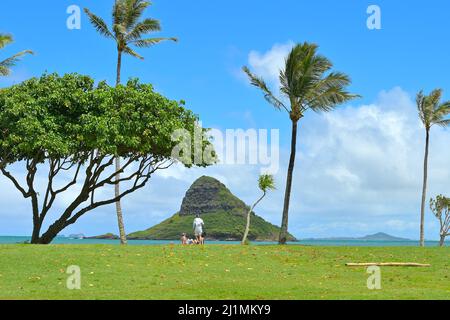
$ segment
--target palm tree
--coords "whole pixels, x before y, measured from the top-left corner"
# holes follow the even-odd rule
[[[264,198],[269,190],[274,190],[275,188],[275,184],[273,176],[268,174],[264,174],[259,177],[258,182],[259,189],[263,192],[262,196],[252,205],[247,214],[246,228],[245,229],[244,235],[242,240],[242,244],[246,244],[250,228],[251,216],[252,213],[255,208]]]
[[[161,27],[158,20],[148,18],[140,20],[146,8],[150,6],[150,2],[142,0],[116,0],[113,7],[112,18],[113,23],[110,30],[104,20],[91,12],[87,8],[83,9],[88,16],[91,23],[99,33],[107,38],[115,41],[117,46],[116,87],[121,83],[121,74],[122,58],[123,54],[127,54],[142,60],[145,59],[130,47],[146,48],[167,40],[177,41],[177,38],[142,38],[147,34],[160,31]],[[127,244],[120,199],[116,203],[116,208],[121,244]],[[116,173],[116,181],[120,181],[120,158],[118,155],[115,160]],[[118,182],[115,186],[115,194],[117,198],[120,194],[120,186]]]
[[[8,76],[11,72],[10,68],[14,66],[21,57],[27,54],[32,54],[34,53],[30,50],[25,50],[23,51],[18,53],[2,61],[0,61],[0,76]],[[11,35],[4,34],[0,34],[0,49],[2,49],[6,46],[13,42],[13,39]]]
[[[423,173],[423,184],[421,208],[420,237],[420,246],[425,247],[424,233],[425,211],[425,206],[427,190],[428,172],[428,162],[430,138],[430,130],[435,125],[445,127],[450,125],[450,119],[445,119],[450,113],[450,100],[441,104],[442,90],[440,89],[436,89],[427,96],[421,90],[417,95],[416,100],[420,118],[426,130],[426,138]]]
[[[303,118],[306,112],[310,110],[317,112],[328,112],[333,110],[337,105],[348,101],[359,96],[348,93],[345,89],[351,82],[350,78],[345,74],[338,72],[331,72],[333,64],[325,57],[317,53],[318,45],[305,42],[294,47],[286,59],[284,69],[280,71],[280,91],[283,97],[279,98],[274,95],[264,81],[264,80],[251,73],[247,67],[243,68],[244,72],[250,77],[251,84],[261,89],[264,95],[265,99],[277,109],[286,111],[288,114],[292,123],[291,153],[288,168],[281,229],[279,241],[280,244],[285,244],[287,240],[288,230],[288,218],[293,174],[295,162],[298,124],[299,120]]]

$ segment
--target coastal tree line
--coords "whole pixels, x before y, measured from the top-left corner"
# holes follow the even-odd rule
[[[142,17],[151,3],[147,0],[115,0],[112,11],[112,24],[109,28],[103,19],[85,8],[85,12],[97,33],[115,42],[117,58],[115,87],[110,87],[104,82],[94,85],[94,79],[76,74],[66,75],[46,74],[0,91],[0,172],[10,180],[23,196],[31,201],[33,224],[32,243],[47,244],[61,231],[89,212],[104,205],[115,204],[121,244],[127,244],[121,202],[124,197],[145,186],[154,172],[170,167],[176,160],[170,155],[175,143],[169,135],[179,129],[194,131],[198,118],[184,107],[184,103],[172,101],[153,91],[152,86],[133,80],[121,85],[122,55],[145,59],[132,48],[146,48],[164,41],[177,41],[177,38],[151,37],[146,35],[162,30],[158,20]],[[287,112],[291,125],[291,150],[287,173],[279,239],[280,245],[287,242],[290,203],[297,149],[298,127],[307,112],[330,112],[340,105],[360,96],[346,91],[352,80],[344,73],[333,70],[333,62],[319,53],[317,44],[305,42],[295,45],[287,57],[279,75],[281,96],[276,96],[262,78],[255,74],[247,67],[243,68],[252,85],[261,90],[266,101],[279,111]],[[418,112],[426,132],[423,172],[423,183],[420,212],[420,245],[425,246],[424,228],[428,180],[428,162],[432,126],[450,126],[450,101],[442,102],[442,89],[435,89],[428,96],[421,91],[416,96]],[[75,199],[44,233],[41,229],[47,215],[58,196],[81,182],[81,187]],[[449,198],[439,196],[430,201],[430,208],[440,223],[440,245],[449,234]],[[246,227],[242,242],[246,243],[252,210],[274,186],[273,177],[265,174],[257,182],[264,195],[251,207],[246,219]],[[6,76],[21,57],[34,52],[26,50],[0,61],[0,76]],[[48,184],[43,196],[38,193],[35,187],[37,171],[48,169]],[[10,172],[9,165],[23,163],[26,173],[23,184]],[[114,196],[99,199],[94,193],[108,186],[114,187]],[[72,175],[67,185],[54,186],[57,175]],[[0,34],[0,50],[14,40],[11,35]],[[206,140],[208,141],[207,131],[203,130]],[[210,147],[206,141],[204,148]],[[206,162],[198,166],[208,166]]]

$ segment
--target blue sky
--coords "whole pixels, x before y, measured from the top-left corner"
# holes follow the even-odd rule
[[[421,145],[423,139],[413,105],[414,94],[421,89],[428,91],[436,87],[446,90],[445,97],[450,97],[448,22],[450,13],[450,2],[441,0],[417,1],[299,1],[289,0],[265,1],[155,0],[146,15],[161,20],[163,31],[160,35],[179,37],[179,43],[168,42],[149,49],[137,49],[147,60],[141,61],[126,57],[123,67],[123,78],[138,77],[144,82],[152,83],[158,91],[171,98],[186,100],[188,107],[199,114],[205,126],[219,128],[276,128],[281,130],[282,166],[287,160],[283,148],[288,148],[290,129],[286,115],[270,109],[256,89],[250,87],[240,73],[240,67],[250,65],[255,71],[268,72],[274,65],[253,66],[251,57],[264,64],[264,58],[284,51],[291,43],[307,41],[319,43],[321,52],[333,61],[336,69],[350,75],[353,81],[350,90],[364,96],[330,115],[307,115],[300,129],[299,159],[297,163],[291,224],[292,231],[300,237],[354,235],[383,231],[414,238],[417,233]],[[23,60],[15,69],[11,77],[0,79],[0,86],[7,86],[46,72],[77,72],[114,83],[116,57],[114,43],[97,35],[83,13],[81,30],[66,29],[67,7],[73,4],[89,8],[109,21],[112,1],[62,0],[21,1],[3,0],[0,16],[0,31],[14,34],[15,43],[2,52],[0,58],[24,49],[32,49],[36,54]],[[187,187],[198,175],[209,174],[227,179],[230,189],[250,203],[258,191],[232,176],[237,168],[212,168],[207,170],[171,174],[155,178],[155,182],[170,184],[164,191],[167,201],[161,201],[152,184],[133,198],[134,204],[128,206],[130,231],[146,228],[175,212]],[[113,207],[107,207],[95,215],[84,218],[69,231],[91,234],[115,231]],[[29,234],[31,217],[0,209],[0,234]],[[369,150],[364,156],[352,155],[353,149],[340,155],[349,125],[340,126],[341,122],[355,124],[356,120],[361,127],[357,134],[374,133],[365,141],[371,145],[355,146],[360,151]],[[436,181],[430,192],[450,193],[446,179],[450,177],[444,161],[431,159],[436,162]],[[382,30],[370,30],[366,27],[367,7],[372,4],[379,5],[382,15]],[[280,217],[277,207],[282,194],[277,192],[268,206],[259,209],[265,218],[278,224]],[[448,131],[438,130],[436,134],[435,153],[448,161],[450,154],[445,149],[448,145]],[[396,173],[406,171],[404,184],[399,185],[382,179],[393,167]],[[389,160],[392,165],[376,163],[374,153],[377,149],[392,150]],[[387,138],[384,120],[406,126],[403,132],[392,131],[392,138]],[[257,179],[256,168],[242,168],[245,179]],[[436,238],[436,225],[429,214],[428,238]],[[12,211],[27,211],[27,203],[20,202],[18,193]],[[326,197],[316,197],[322,186],[335,186]],[[347,185],[345,196],[338,192],[344,185],[358,180],[353,193]],[[384,167],[376,176],[366,178],[365,173]],[[391,187],[400,193],[396,198],[389,199]],[[277,175],[280,187],[284,182],[284,170]],[[4,196],[0,200],[5,205],[12,201]],[[397,141],[396,135],[405,138],[404,142]],[[329,177],[335,177],[336,184],[330,183]],[[334,171],[326,175],[332,163]]]

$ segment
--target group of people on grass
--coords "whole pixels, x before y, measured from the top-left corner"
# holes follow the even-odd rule
[[[197,214],[193,222],[193,229],[195,238],[194,239],[190,238],[188,238],[186,233],[183,233],[181,237],[181,244],[184,245],[204,245],[205,241],[206,234],[204,231],[204,220],[199,217],[201,216]]]

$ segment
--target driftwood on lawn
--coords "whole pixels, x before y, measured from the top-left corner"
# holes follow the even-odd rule
[[[400,267],[431,267],[431,264],[409,263],[387,262],[389,263],[347,263],[346,266],[351,267],[362,267],[377,266],[381,266]]]

